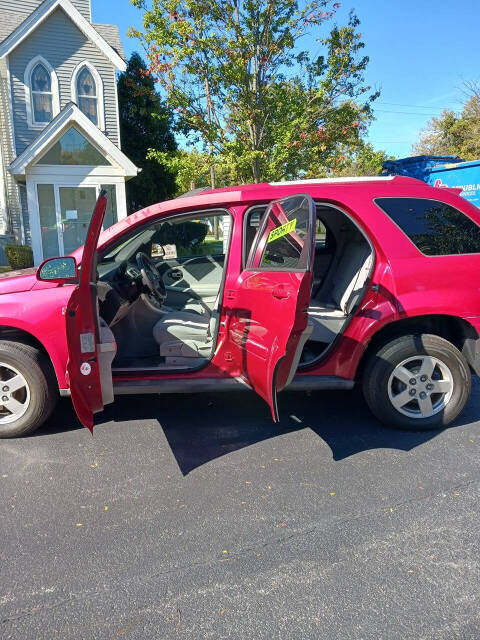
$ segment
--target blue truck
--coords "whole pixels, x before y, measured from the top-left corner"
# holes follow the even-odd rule
[[[444,156],[436,155],[422,155],[384,162],[382,175],[402,175],[417,178],[437,187],[453,187],[462,189],[461,195],[480,208],[480,159],[466,162],[457,156],[449,155]]]

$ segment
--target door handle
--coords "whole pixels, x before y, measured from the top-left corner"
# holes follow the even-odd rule
[[[172,270],[169,274],[172,279],[175,280],[180,280],[183,278],[183,274],[181,270],[177,269],[176,270]]]
[[[279,299],[285,299],[289,297],[290,293],[283,283],[273,288],[272,292],[272,296]]]

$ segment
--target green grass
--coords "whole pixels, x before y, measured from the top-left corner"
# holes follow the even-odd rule
[[[0,273],[4,273],[8,272],[12,270],[10,266],[0,266]]]

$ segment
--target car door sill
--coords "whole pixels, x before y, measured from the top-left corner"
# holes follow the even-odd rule
[[[239,390],[252,390],[241,378],[205,378],[188,380],[182,379],[150,380],[128,381],[114,381],[114,395],[157,394],[190,393],[215,392]],[[334,376],[296,376],[286,389],[294,391],[315,390],[348,390],[354,387],[354,380],[347,379]]]

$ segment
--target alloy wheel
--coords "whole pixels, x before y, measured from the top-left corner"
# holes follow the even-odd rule
[[[397,411],[411,418],[423,419],[428,418],[444,410],[452,396],[454,387],[452,373],[446,364],[437,358],[429,355],[421,355],[408,358],[399,363],[391,373],[388,383],[388,393],[390,401]]]
[[[16,368],[11,365],[0,362],[0,425],[12,423],[22,417],[28,409],[30,402],[30,388],[25,378]]]

